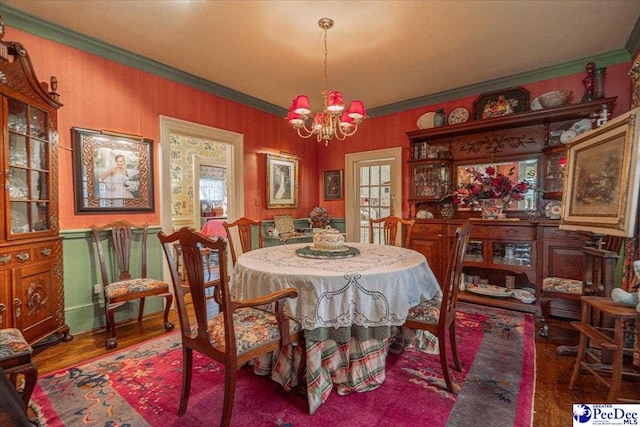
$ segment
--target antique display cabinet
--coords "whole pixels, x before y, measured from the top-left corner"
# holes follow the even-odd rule
[[[581,270],[580,250],[588,240],[588,236],[558,229],[560,204],[564,174],[565,144],[561,136],[578,122],[588,119],[605,107],[611,112],[616,98],[606,98],[593,101],[554,108],[523,112],[487,119],[480,119],[458,124],[407,132],[410,145],[408,200],[412,217],[417,219],[412,234],[412,247],[425,255],[438,280],[444,279],[448,253],[455,230],[465,219],[470,218],[473,226],[465,260],[464,275],[503,287],[507,277],[515,281],[515,288],[532,288],[538,298],[535,303],[527,304],[513,298],[499,298],[462,291],[459,299],[478,303],[530,312],[539,312],[540,286],[543,278],[552,275],[562,276],[564,269]],[[457,209],[453,215],[438,208],[470,167],[483,168],[490,165],[498,165],[515,170],[514,180],[526,180],[532,188],[521,201],[511,203],[505,218],[497,220],[483,220],[473,206]]]
[[[18,328],[32,345],[72,339],[65,323],[62,248],[58,222],[58,153],[57,110],[61,105],[58,100],[56,78],[51,76],[50,86],[37,80],[26,50],[20,43],[1,40],[0,45],[0,116],[3,132],[0,138],[0,157],[2,182],[0,202],[3,216],[0,232],[0,328]],[[0,22],[0,35],[4,33],[4,23]]]

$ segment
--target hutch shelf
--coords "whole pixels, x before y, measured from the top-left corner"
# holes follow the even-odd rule
[[[3,128],[0,143],[2,151],[0,155],[2,184],[0,188],[0,207],[4,214],[0,229],[0,328],[18,328],[31,345],[42,345],[72,338],[65,323],[62,246],[58,222],[58,151],[57,110],[60,106],[56,78],[51,78],[50,87],[45,83],[39,83],[26,50],[20,43],[0,40],[0,118]],[[0,39],[5,29],[0,28]],[[0,18],[0,27],[5,26]]]
[[[417,218],[412,233],[412,247],[425,255],[438,280],[444,280],[447,257],[456,228],[468,217],[472,220],[472,231],[463,271],[468,276],[485,279],[491,284],[504,286],[506,276],[514,276],[516,288],[535,288],[537,300],[532,304],[525,304],[514,298],[498,298],[461,291],[460,300],[540,314],[539,298],[542,278],[552,276],[565,277],[582,266],[581,248],[587,244],[589,236],[557,229],[559,221],[550,217],[546,204],[561,200],[566,149],[560,141],[560,135],[578,121],[591,118],[605,106],[611,112],[617,98],[605,98],[598,100],[556,108],[533,111],[453,125],[407,132],[410,145],[408,201],[412,218]],[[479,212],[469,208],[443,214],[438,210],[443,198],[454,188],[466,167],[500,165],[514,166],[519,180],[528,179],[536,191],[531,191],[524,200],[509,208],[506,220],[481,220]],[[425,215],[415,213],[426,210],[432,215]]]

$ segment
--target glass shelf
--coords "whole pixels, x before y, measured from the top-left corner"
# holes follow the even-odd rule
[[[493,264],[504,265],[522,266],[529,267],[532,265],[532,243],[512,243],[492,242],[492,260]]]

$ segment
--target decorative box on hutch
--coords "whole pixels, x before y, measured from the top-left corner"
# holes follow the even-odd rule
[[[0,328],[18,328],[30,344],[37,345],[72,339],[65,323],[62,246],[58,222],[58,153],[57,110],[60,106],[56,78],[51,76],[49,89],[46,83],[39,83],[26,50],[20,43],[0,40],[0,114],[4,129],[0,137],[2,169],[0,208],[5,213],[0,230]],[[4,35],[4,23],[0,20],[0,25]]]

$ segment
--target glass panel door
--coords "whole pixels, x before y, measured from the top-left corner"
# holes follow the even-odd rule
[[[380,162],[363,163],[359,165],[357,186],[359,190],[359,198],[358,200],[360,216],[360,242],[369,242],[369,219],[377,219],[389,216],[394,215],[395,203],[395,199],[392,192],[391,173],[391,162],[387,161]],[[374,227],[374,243],[379,243],[383,242],[383,237],[380,231],[380,227]]]

